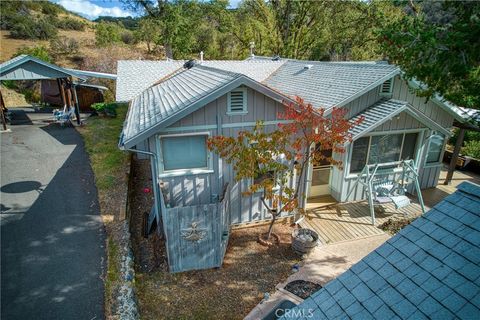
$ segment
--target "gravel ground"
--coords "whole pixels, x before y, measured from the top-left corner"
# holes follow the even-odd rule
[[[267,231],[268,225],[233,230],[222,268],[172,274],[168,272],[163,241],[155,234],[147,239],[143,238],[143,215],[150,210],[153,200],[153,194],[144,189],[151,188],[149,161],[135,160],[134,166],[130,210],[132,245],[135,257],[136,269],[135,287],[138,300],[140,314],[142,319],[241,319],[249,313],[252,308],[264,298],[265,293],[274,293],[276,284],[286,279],[292,272],[292,267],[299,259],[291,248],[291,226],[287,223],[275,225],[275,231],[280,239],[280,244],[269,247],[262,246],[257,241],[259,234]]]

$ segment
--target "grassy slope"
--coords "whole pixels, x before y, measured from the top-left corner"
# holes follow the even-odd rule
[[[91,165],[95,175],[95,181],[97,186],[102,218],[105,224],[107,232],[107,256],[108,256],[106,277],[105,282],[105,302],[107,318],[112,312],[112,303],[114,303],[113,295],[120,279],[120,265],[121,263],[118,251],[119,245],[117,240],[120,235],[115,231],[117,225],[122,223],[119,218],[121,205],[125,205],[127,188],[127,178],[126,174],[129,164],[129,158],[127,153],[117,149],[118,139],[127,110],[127,105],[122,105],[117,110],[118,114],[116,118],[92,117],[88,118],[86,125],[78,128],[78,129],[84,140],[87,153],[89,154]]]

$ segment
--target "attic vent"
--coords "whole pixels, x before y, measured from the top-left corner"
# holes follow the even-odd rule
[[[379,92],[383,95],[388,95],[392,94],[393,84],[393,78],[390,78],[382,84],[381,88],[381,92]]]
[[[304,69],[310,69],[314,66],[311,64],[306,64],[305,66],[304,64]]]
[[[247,93],[246,88],[238,88],[228,93],[228,100],[227,113],[230,114],[243,114],[247,113]]]

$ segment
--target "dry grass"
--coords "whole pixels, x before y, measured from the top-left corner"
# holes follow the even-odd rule
[[[298,262],[298,258],[290,248],[290,235],[292,230],[289,225],[276,225],[276,232],[280,237],[281,241],[280,245],[269,247],[262,246],[257,241],[258,235],[266,230],[266,226],[241,229],[233,231],[222,268],[172,274],[162,270],[150,274],[137,272],[136,287],[142,319],[243,319],[262,299],[265,292],[273,293],[277,284],[287,278],[291,272],[292,265]]]
[[[12,89],[7,88],[3,86],[0,86],[0,89],[2,93],[4,100],[5,103],[8,108],[15,107],[23,107],[31,105],[25,100],[25,96],[23,94],[19,93]]]
[[[105,283],[105,306],[107,318],[111,319],[115,293],[118,289],[120,281],[120,264],[119,247],[124,246],[123,239],[123,222],[120,218],[120,209],[126,205],[127,183],[127,173],[129,166],[128,154],[119,150],[117,146],[120,133],[127,109],[127,105],[121,105],[117,110],[118,114],[116,118],[93,117],[87,118],[86,125],[77,128],[84,140],[86,150],[89,155],[91,165],[95,175],[95,182],[97,187],[101,213],[107,232],[107,247],[108,259]]]

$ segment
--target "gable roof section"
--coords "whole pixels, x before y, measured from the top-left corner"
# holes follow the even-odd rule
[[[300,96],[315,107],[321,107],[328,109],[334,106],[341,107],[391,78],[400,72],[398,67],[386,63],[364,62],[326,62],[306,61],[288,60],[273,74],[265,82],[265,84],[289,96]]]
[[[382,124],[403,112],[408,113],[416,119],[424,124],[432,130],[436,130],[447,136],[451,135],[450,131],[447,130],[411,106],[408,102],[391,99],[382,99],[352,118],[352,122],[357,120],[361,117],[364,117],[364,121],[350,130],[353,140],[358,139]]]
[[[159,61],[131,60],[120,60],[117,65],[117,78],[116,101],[129,101],[146,89],[183,67],[184,61],[167,60]],[[240,61],[218,60],[210,60],[201,62],[196,61],[197,65],[201,65],[236,73],[242,74],[256,81],[261,82],[269,76],[282,65],[285,61]]]
[[[241,85],[246,85],[276,100],[281,101],[288,98],[241,74],[198,65],[190,69],[183,69],[175,73],[158,84],[149,88],[133,99],[131,103],[120,141],[120,146],[124,148],[130,148],[162,128],[169,126],[183,117]]]
[[[28,55],[20,55],[10,60],[0,64],[0,80],[30,80],[51,79],[71,77],[85,79],[85,77],[72,70],[66,69],[52,64]]]
[[[314,314],[313,319],[337,319],[342,318],[375,319],[390,319],[394,318],[407,319],[427,318],[432,319],[475,319],[480,313],[480,186],[464,181],[455,193],[450,195],[425,214],[403,229],[400,232],[337,278],[333,280],[295,308],[297,312],[310,310]]]

